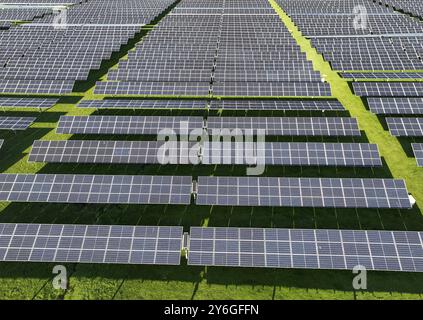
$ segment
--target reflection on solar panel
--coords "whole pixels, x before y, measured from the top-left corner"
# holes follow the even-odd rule
[[[399,137],[404,136],[415,137],[419,137],[423,136],[423,118],[385,118],[390,132],[393,136],[397,136]]]
[[[5,141],[1,139],[0,142],[0,150],[2,146],[4,142]]]
[[[423,144],[421,143],[416,143],[412,144],[413,149],[416,160],[419,167],[423,167]]]
[[[131,164],[167,164],[165,163],[179,164],[181,148],[178,143],[167,143],[164,147],[164,142],[154,141],[90,141],[86,140],[82,141],[74,140],[52,141],[42,141],[38,140],[34,142],[29,158],[28,162],[67,163],[108,163]],[[199,145],[194,143],[187,143],[186,155],[196,147],[199,155]]]
[[[206,105],[206,101],[196,100],[116,100],[110,99],[112,100],[85,100],[81,102],[78,106],[80,108],[115,109],[205,109]]]
[[[308,118],[302,117],[218,117],[209,117],[207,123],[208,130],[213,134],[214,129],[224,129],[257,130],[265,130],[267,135],[284,136],[282,135],[295,136],[360,136],[360,131],[356,119],[351,118],[331,117],[310,117]]]
[[[380,179],[348,179],[326,178],[268,178],[246,177],[199,177],[198,186],[197,205],[247,206],[308,207],[365,208],[412,208],[404,180]]]
[[[53,224],[0,224],[0,261],[45,262],[64,262],[118,264],[143,264],[180,265],[183,227],[147,226],[65,225]]]
[[[58,101],[58,99],[44,98],[46,99],[34,98],[12,98],[0,97],[0,107],[4,107],[25,108],[50,108],[54,106]]]
[[[237,69],[233,70],[226,70],[222,68],[221,69],[217,69],[214,75],[219,81],[228,82],[258,81],[263,82],[318,82],[322,81],[320,74],[312,70],[298,71],[300,70],[272,70],[271,72],[264,70],[241,70]]]
[[[376,114],[423,114],[423,98],[367,98],[368,104],[371,111]]]
[[[57,133],[68,134],[139,134],[156,135],[165,129],[169,134],[169,130],[173,130],[178,133],[182,130],[187,130],[187,133],[193,130],[201,130],[203,126],[203,117],[182,117],[160,116],[73,116],[61,116],[58,124]]]
[[[129,204],[190,204],[192,181],[191,177],[171,176],[121,176],[89,175],[63,175],[41,174],[37,175],[25,174],[0,174],[0,201],[19,202],[77,203],[87,203],[91,204],[100,203]]]
[[[0,117],[0,130],[25,130],[34,122],[36,118],[30,117]]]
[[[377,145],[373,144],[345,143],[282,143],[278,142],[252,143],[245,143],[205,142],[202,153],[202,164],[242,164],[249,165],[264,164],[268,165],[309,166],[382,166],[382,164],[378,150]]]
[[[416,272],[423,272],[423,232],[395,231],[302,229],[220,228],[209,228],[192,227],[190,231],[188,265],[245,267],[289,268],[312,269],[333,269],[350,270],[359,265],[363,266],[368,270]]]
[[[276,101],[268,100],[214,100],[211,103],[211,109],[236,110],[323,110],[331,110],[342,111],[346,109],[343,106],[339,101],[335,100],[278,100]]]
[[[409,97],[418,97],[423,96],[423,82],[355,82],[353,84],[353,88],[356,95],[364,97],[402,96]]]

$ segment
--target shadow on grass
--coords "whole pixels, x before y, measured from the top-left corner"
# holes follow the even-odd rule
[[[207,272],[205,277],[208,284],[217,284],[227,286],[244,286],[249,285],[254,288],[262,286],[300,288],[310,290],[337,290],[354,293],[352,284],[353,279],[356,275],[349,271],[322,270],[262,269],[257,273],[257,269],[247,268],[236,268],[208,267]],[[423,274],[415,273],[381,272],[368,272],[367,276],[368,282],[368,288],[365,292],[392,292],[423,294]]]
[[[245,176],[247,167],[242,165],[220,165],[216,166],[212,165],[157,165],[149,164],[145,165],[135,164],[83,164],[69,163],[57,164],[51,163],[46,165],[37,173],[50,174],[95,174],[112,175],[116,174],[135,175],[172,175],[191,176],[195,179],[199,176]],[[349,178],[353,177],[358,178],[391,178],[390,172],[384,167],[372,168],[362,167],[358,168],[334,167],[300,166],[266,166],[265,170],[261,177],[314,177]]]
[[[32,145],[34,140],[40,139],[53,129],[46,128],[30,128],[24,131],[18,131],[15,133],[9,131],[5,132],[0,130],[0,139],[4,139],[4,143],[2,148],[0,150],[0,172],[3,172],[23,158],[26,154],[22,153]]]
[[[109,60],[103,60],[98,70],[91,70],[88,77],[86,81],[76,81],[72,92],[85,92],[89,90],[94,87],[97,81],[108,73],[111,68],[118,63],[120,59],[127,55],[127,54],[131,49],[135,48],[136,44],[142,40],[142,38],[146,36],[151,29],[151,26],[156,24],[174,8],[179,2],[178,0],[169,7],[153,20],[150,24],[143,27],[141,29],[133,38],[128,40],[126,44],[121,45],[119,52],[113,52]]]
[[[73,105],[78,103],[83,97],[84,96],[64,96],[59,99],[58,104],[71,104]]]
[[[404,151],[408,157],[413,158],[415,157],[414,152],[412,146],[413,143],[423,143],[423,137],[397,137],[397,139],[401,145]]]

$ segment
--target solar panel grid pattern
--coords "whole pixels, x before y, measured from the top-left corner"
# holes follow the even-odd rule
[[[410,97],[418,97],[423,96],[423,83],[417,82],[396,82],[392,83],[384,82],[354,82],[353,86],[355,94],[360,96],[367,97],[399,96]]]
[[[0,96],[0,107],[23,108],[50,108],[54,106],[58,101],[58,99],[44,98],[46,99],[34,98],[7,98],[3,97],[2,99]]]
[[[254,143],[250,142],[241,143],[233,142],[205,142],[203,147],[202,156],[202,164],[233,164],[254,165],[258,164],[273,165],[302,166],[382,166],[382,164],[378,150],[377,145],[373,144],[345,143],[310,143],[258,142]]]
[[[64,134],[135,134],[156,135],[160,133],[167,133],[178,132],[185,129],[189,132],[193,130],[201,130],[203,126],[203,117],[184,117],[180,116],[175,117],[167,116],[61,116],[59,122],[57,129],[57,133]]]
[[[384,97],[379,98],[373,97],[375,98],[368,98],[367,101],[371,112],[378,114],[412,114],[419,115],[423,114],[423,98],[416,98]]]
[[[231,1],[212,8],[198,6],[186,7],[181,2],[168,14],[128,56],[128,60],[120,62],[118,69],[111,72],[108,77],[109,82],[97,82],[95,93],[106,95],[155,95],[204,96],[211,94],[218,96],[331,96],[329,85],[321,82],[320,74],[312,69],[312,65],[305,57],[275,12],[267,2],[263,7],[247,4],[245,8],[241,8]],[[279,52],[287,52],[283,56]],[[211,88],[207,84],[213,82]]]
[[[206,101],[198,100],[130,100],[124,99],[120,100],[114,99],[107,100],[84,100],[79,103],[78,107],[81,108],[113,109],[205,109],[206,105]]]
[[[406,72],[396,73],[390,72],[392,73],[385,73],[367,72],[365,73],[353,72],[351,73],[342,73],[342,77],[348,79],[422,79],[423,77],[423,73],[416,73],[418,72],[410,73]]]
[[[95,90],[95,94],[104,95],[159,95],[163,95],[167,96],[171,95],[176,96],[209,96],[210,84],[206,82],[128,82],[120,81],[118,82],[97,82]]]
[[[419,137],[423,136],[423,118],[385,118],[390,132],[393,136],[402,137]]]
[[[346,109],[343,106],[339,101],[335,100],[263,100],[212,100],[210,107],[212,109],[235,110],[321,110],[342,111]]]
[[[0,117],[0,130],[26,130],[36,119],[37,118],[31,117]]]
[[[158,141],[102,141],[82,140],[44,141],[36,140],[33,144],[28,161],[33,162],[62,163],[99,163],[136,164],[167,164],[170,160],[179,162],[179,153],[183,151],[178,143]],[[186,152],[192,151],[197,147],[199,154],[199,146],[192,142],[188,142]]]
[[[83,225],[15,224],[0,224],[0,261],[63,262],[86,263],[127,264],[150,264],[179,265],[182,242],[182,227],[128,226]]]
[[[268,178],[246,177],[199,177],[198,184],[198,193],[196,205],[243,206],[299,207],[353,208],[410,208],[411,206],[404,180],[380,179],[349,179],[327,178]]]
[[[331,96],[330,84],[318,82],[223,82],[216,82],[213,86],[213,95],[218,96],[271,96],[276,97],[280,96],[295,97],[310,97]]]
[[[354,11],[358,6],[363,5],[363,1],[338,1],[334,3],[323,4],[323,1],[289,0],[278,0],[279,5],[291,18],[305,37],[311,38],[313,46],[330,62],[334,70],[353,72],[355,74],[345,74],[349,78],[376,78],[381,76],[375,74],[356,73],[362,71],[394,71],[398,74],[386,74],[386,78],[393,78],[398,79],[412,77],[411,71],[423,70],[419,52],[419,41],[413,41],[417,34],[421,34],[421,26],[418,21],[404,14],[400,14],[390,7],[386,7],[377,3],[365,2],[366,14],[365,26],[358,28],[356,22],[365,22],[358,21]],[[398,72],[406,70],[407,74]]]
[[[245,130],[253,130],[255,133],[258,130],[264,130],[265,135],[285,136],[283,135],[292,136],[360,136],[360,131],[356,119],[351,118],[333,117],[208,117],[207,124],[208,131],[213,134],[218,130],[227,129],[232,132],[234,129]]]
[[[413,143],[412,146],[417,163],[417,164],[419,167],[423,167],[423,144],[421,143]]]
[[[145,204],[189,204],[191,196],[191,177],[169,176],[126,176],[84,175],[24,174],[0,174],[0,201],[19,202],[77,203],[84,203]]]
[[[87,80],[88,75],[91,70],[99,69],[103,60],[110,59],[113,52],[116,52],[141,30],[142,25],[150,22],[172,4],[172,0],[167,0],[156,3],[150,0],[146,0],[136,4],[132,1],[127,1],[118,5],[109,0],[99,1],[95,0],[68,7],[66,11],[66,26],[57,28],[57,14],[42,15],[46,13],[52,13],[52,7],[42,10],[22,7],[18,9],[4,8],[0,14],[15,12],[11,17],[17,17],[23,14],[19,20],[33,20],[34,15],[29,12],[38,12],[40,18],[31,23],[16,26],[0,33],[0,47],[6,47],[10,50],[19,49],[24,50],[20,53],[11,51],[1,62],[3,66],[0,76],[3,80],[0,89],[0,93],[45,94],[61,94],[73,92],[68,83],[59,84],[60,80]],[[48,81],[55,80],[55,85]]]
[[[9,93],[32,94],[64,94],[71,93],[74,85],[74,81],[70,80],[41,80],[43,81],[35,80],[4,80],[0,82],[0,93]]]
[[[205,228],[191,227],[190,234],[188,264],[193,265],[244,267],[290,268],[309,269],[330,269],[351,270],[357,266],[362,265],[368,270],[418,272],[423,272],[423,232],[356,230],[339,230],[287,229],[231,228],[211,227]]]

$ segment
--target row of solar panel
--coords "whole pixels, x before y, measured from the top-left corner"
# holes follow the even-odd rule
[[[0,62],[2,66],[0,73],[0,93],[41,94],[64,94],[72,92],[75,80],[87,80],[90,71],[98,69],[103,61],[110,58],[113,52],[117,51],[139,32],[142,25],[150,22],[174,2],[171,0],[166,0],[159,3],[149,0],[145,0],[142,5],[132,6],[129,12],[127,5],[117,6],[111,1],[83,1],[66,9],[66,22],[60,14],[64,12],[40,16],[36,22],[16,25],[0,33],[0,48],[7,48],[7,52],[1,55]],[[18,15],[28,15],[32,9],[19,3],[18,10],[3,5],[0,16],[14,12]],[[52,13],[52,7],[42,6],[42,13]],[[56,26],[59,18],[60,27]]]
[[[201,135],[204,128],[212,135],[228,136],[250,134],[281,136],[285,135],[292,136],[361,136],[356,119],[341,117],[208,117],[206,122],[202,117],[193,116],[189,117],[173,116],[61,116],[57,129],[57,133],[64,134],[141,134],[148,135],[189,133],[195,132]]]
[[[341,111],[345,110],[341,103],[337,100],[212,100],[210,103],[210,109],[245,110],[302,110]],[[78,108],[115,109],[205,109],[207,106],[207,101],[201,100],[130,100],[124,99],[120,100],[114,99],[108,100],[84,100],[79,103]],[[0,97],[0,107],[7,108],[34,108],[45,109],[53,107],[58,101],[58,99],[48,98],[10,98]]]
[[[119,96],[138,95],[142,96],[146,95],[159,96],[207,96],[211,95],[218,96],[240,96],[265,97],[269,96],[276,97],[331,97],[331,90],[328,83],[314,82],[224,82],[216,82],[211,88],[209,82],[130,82],[120,81],[118,82],[97,82],[95,90],[95,93],[100,95]]]
[[[309,97],[331,96],[330,84],[317,82],[249,82],[230,82],[226,85],[218,82],[213,87],[213,94],[217,96],[244,96]],[[210,84],[206,81],[202,82],[173,82],[97,82],[95,93],[100,95],[123,96],[131,95],[174,96],[209,96],[211,92]],[[47,94],[52,95],[72,93],[75,80],[9,80],[5,79],[0,84],[0,93],[29,94]]]
[[[405,184],[404,180],[382,179],[298,178],[221,177],[199,177],[194,189],[191,176],[110,176],[100,175],[0,174],[0,201],[17,202],[77,203],[94,204],[178,204],[189,205],[191,201],[191,196],[194,191],[197,205],[240,206],[301,207],[350,208],[379,208],[410,209],[412,205]]]
[[[368,270],[413,272],[423,272],[423,233],[412,231],[374,231],[354,230],[251,228],[191,227],[189,235],[183,235],[183,227],[145,226],[30,224],[0,224],[0,261],[97,263],[102,264],[138,264],[179,265],[181,261],[181,250],[187,251],[188,265],[210,266],[282,268],[350,270],[359,267],[364,267]],[[187,238],[186,247],[183,241]]]
[[[44,141],[36,140],[33,145],[28,162],[65,163],[78,163],[157,164],[205,164],[252,165],[263,164],[267,165],[338,166],[382,166],[377,146],[373,144],[345,143],[289,143],[267,142],[258,143],[210,142],[199,143],[193,142],[188,143],[149,141],[97,141],[83,140]]]
[[[353,2],[338,1],[330,6],[321,1],[293,0],[277,0],[281,7],[288,13],[304,35],[310,37],[313,45],[331,64],[334,70],[355,73],[344,75],[349,78],[378,78],[382,74],[363,74],[358,71],[393,71],[398,74],[382,75],[382,78],[398,78],[410,77],[414,75],[400,74],[405,70],[409,72],[422,70],[421,51],[421,25],[417,20],[403,14],[398,14],[393,8],[370,2]],[[365,10],[366,14],[363,20],[353,13],[358,8]]]
[[[365,97],[371,112],[382,115],[423,115],[423,82],[418,81],[423,78],[421,59],[422,48],[420,32],[416,31],[416,27],[420,28],[413,19],[403,15],[393,14],[392,8],[386,9],[382,16],[379,11],[369,14],[366,22],[370,24],[364,30],[354,30],[352,21],[354,17],[349,9],[345,10],[350,4],[344,1],[328,6],[322,1],[309,2],[305,1],[279,0],[280,5],[288,12],[304,34],[313,38],[312,43],[323,55],[325,59],[331,62],[333,70],[342,70],[342,76],[347,79],[353,79],[352,88],[358,96]],[[423,118],[386,118],[386,123],[391,134],[398,137],[423,137]],[[415,142],[412,146],[418,166],[422,166],[421,144]],[[366,37],[348,36],[340,37],[336,35],[350,35],[372,33],[373,35]],[[387,0],[384,2],[393,6],[400,2]],[[383,37],[373,36],[382,33],[390,33],[389,37]],[[366,2],[366,11],[375,6]],[[406,1],[402,1],[399,7],[405,6]],[[326,19],[324,23],[320,18],[324,15]],[[389,19],[390,23],[380,23]],[[346,70],[364,70],[362,71],[348,71]],[[377,4],[376,8],[383,8]]]
[[[166,95],[189,96],[208,96],[212,94],[218,96],[273,96],[298,97],[331,96],[330,88],[327,83],[323,83],[319,72],[315,71],[269,3],[265,4],[266,11],[273,14],[263,14],[263,10],[255,7],[242,9],[236,7],[237,15],[227,15],[232,9],[232,2],[223,4],[221,9],[214,9],[213,13],[208,10],[202,11],[198,8],[189,8],[197,14],[180,11],[181,1],[175,8],[170,15],[166,16],[148,35],[146,39],[139,44],[134,52],[128,55],[128,59],[120,62],[117,70],[111,71],[108,75],[108,82],[98,82],[95,90],[96,94],[117,96],[124,95]]]
[[[341,111],[345,110],[341,103],[337,100],[211,100],[209,109],[238,110],[302,110]],[[207,105],[207,101],[195,100],[123,100],[112,99],[108,100],[87,100],[81,101],[78,106],[80,108],[113,109],[201,109],[205,109]]]
[[[423,97],[423,82],[355,82],[351,85],[353,85],[354,92],[358,95],[362,97]]]
[[[0,130],[10,130],[14,131],[17,130],[25,130],[37,119],[33,117],[0,117]]]

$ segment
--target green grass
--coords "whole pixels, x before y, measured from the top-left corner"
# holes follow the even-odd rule
[[[255,269],[251,268],[210,268],[188,266],[183,258],[181,267],[67,264],[70,277],[69,289],[65,291],[53,289],[51,284],[53,264],[17,263],[0,263],[0,299],[421,299],[423,295],[423,275],[410,273],[368,272],[368,290],[364,292],[355,292],[352,287],[353,274],[348,271]],[[108,205],[0,203],[0,222],[67,223],[94,224],[163,225],[181,225],[187,232],[190,226],[208,226],[366,229],[423,230],[423,217],[418,207],[411,210],[363,210],[345,209],[217,207],[141,205]],[[17,133],[0,132],[0,138],[5,140],[4,148],[0,150],[0,172],[52,173],[137,174],[221,175],[245,175],[245,168],[237,166],[164,166],[36,164],[27,162],[30,147],[34,139],[97,139],[101,137],[60,135],[54,132],[60,115],[89,115],[95,111],[75,108],[79,99],[93,99],[93,85],[96,79],[105,77],[108,69],[116,64],[119,57],[124,57],[129,46],[102,67],[98,73],[92,75],[88,84],[81,83],[79,92],[73,97],[62,98],[59,104],[43,113],[20,110],[4,114],[34,115],[38,117],[37,121],[28,131]],[[407,179],[408,188],[422,205],[422,169],[417,169],[412,158],[407,157],[400,143],[383,129],[378,118],[368,112],[360,99],[353,95],[347,83],[336,75],[301,35],[284,13],[277,10],[317,70],[321,70],[331,84],[333,93],[347,108],[348,112],[324,113],[331,116],[353,116],[358,118],[364,135],[360,138],[278,137],[271,140],[286,141],[374,142],[379,144],[385,163],[382,168],[267,167],[265,176],[344,177],[401,177]],[[110,111],[97,111],[96,114],[115,114],[144,115],[148,114],[197,115],[203,111],[114,110]],[[315,112],[209,112],[224,115],[297,116],[317,115]],[[103,136],[102,139],[147,139],[139,136]]]

